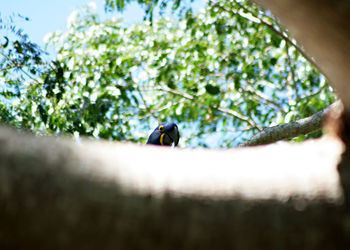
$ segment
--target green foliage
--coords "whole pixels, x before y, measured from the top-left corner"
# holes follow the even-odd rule
[[[334,94],[324,78],[301,54],[295,42],[289,38],[287,33],[270,14],[251,4],[241,1],[208,2],[206,9],[195,15],[189,9],[181,19],[161,18],[152,22],[146,21],[128,28],[123,27],[122,20],[112,19],[101,22],[93,10],[87,9],[83,12],[74,12],[70,18],[69,31],[64,34],[54,32],[48,40],[59,48],[57,59],[39,78],[21,90],[21,101],[18,106],[21,126],[47,133],[69,133],[116,140],[138,141],[145,144],[148,133],[157,122],[172,121],[178,123],[182,136],[182,146],[231,147],[250,137],[264,127],[283,123],[308,116],[330,104],[335,100]],[[124,1],[119,1],[119,5],[122,9]],[[117,1],[113,4],[119,8]]]
[[[188,9],[188,5],[194,0],[186,1],[188,0],[160,0],[162,1],[156,0],[135,0],[137,1],[131,0],[106,0],[105,3],[105,11],[110,12],[116,10],[121,12],[126,8],[127,4],[131,3],[132,2],[136,2],[145,9],[145,14],[144,19],[152,22],[153,20],[154,14],[158,14],[163,15],[165,11],[170,9],[174,12],[180,8],[181,10],[181,14],[184,10]]]
[[[43,52],[38,46],[30,41],[22,29],[18,28],[15,23],[20,20],[29,21],[29,18],[17,14],[13,14],[9,16],[0,16],[0,31],[4,34],[0,38],[1,43],[0,48],[0,122],[2,122],[16,126],[17,122],[22,118],[16,116],[18,109],[15,104],[18,103],[18,100],[21,96],[21,89],[24,88],[25,82],[29,79],[34,79],[39,76],[42,70],[43,62],[42,56]]]

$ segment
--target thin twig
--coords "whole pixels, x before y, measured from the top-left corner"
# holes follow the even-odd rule
[[[157,89],[167,92],[172,93],[172,94],[184,97],[186,99],[190,100],[194,100],[195,98],[195,97],[186,93],[185,93],[178,91],[175,90],[170,88],[165,85],[161,85],[161,86],[157,88]]]
[[[169,108],[168,106],[164,106],[164,107],[158,109],[153,112],[154,113],[158,113]],[[139,119],[144,119],[149,117],[153,115],[151,114],[146,114],[148,115],[140,116],[139,115]],[[184,100],[180,100],[180,101],[172,103],[172,106],[176,105],[180,103],[184,102]],[[146,107],[145,108],[146,110]]]
[[[285,112],[282,106],[267,97],[265,94],[258,90],[248,85],[245,85],[245,89],[241,88],[242,91],[251,93],[256,96],[257,96],[256,100],[261,101],[263,101],[265,104],[270,105],[268,104],[275,106],[281,113],[285,114]],[[227,75],[224,73],[215,73],[208,75],[210,77],[215,76],[213,77],[218,77],[228,79],[233,80],[233,77],[229,77],[227,78]],[[205,77],[201,77],[201,79],[205,79]],[[261,99],[258,99],[259,98]]]
[[[160,120],[148,106],[143,96],[142,92],[139,87],[139,86],[135,84],[136,85],[136,89],[138,92],[140,96],[142,101],[144,104],[145,108],[147,111],[148,112],[158,121],[158,123],[162,122]]]
[[[290,57],[289,51],[289,47],[287,42],[286,47],[287,59],[290,69],[291,76],[293,85],[294,85],[294,89],[296,97],[295,99],[297,103],[299,99],[299,96],[297,84],[296,80],[294,67],[291,56]]]
[[[247,85],[244,87],[248,90],[241,89],[244,91],[247,91],[254,94],[255,95],[261,99],[258,101],[262,101],[266,104],[269,104],[275,106],[281,113],[285,114],[285,112],[282,106],[274,101],[269,99],[265,94],[258,90],[248,85]]]
[[[247,123],[251,126],[259,130],[260,131],[263,129],[257,125],[254,121],[232,110],[226,109],[215,105],[211,107],[225,114],[232,116],[241,120]],[[186,93],[183,93],[172,89],[164,85],[160,86],[162,87],[158,87],[158,89],[164,91],[177,95],[181,96],[189,100],[193,100],[196,98]]]
[[[323,87],[319,89],[318,90],[311,93],[310,94],[299,98],[299,102],[304,101],[302,100],[308,99],[315,96],[320,94],[324,89],[326,87]]]
[[[17,68],[21,71],[31,79],[40,84],[42,82],[40,82],[36,79],[33,77],[28,73],[24,70],[23,70],[21,66],[16,63],[16,62],[6,55],[4,53],[0,52],[1,55],[3,56],[13,64],[13,66]]]
[[[228,109],[223,108],[218,106],[213,106],[213,108],[225,114],[227,114],[231,116],[235,117],[247,123],[251,126],[259,130],[260,131],[262,131],[262,128],[256,124],[253,120],[246,117],[242,115],[235,111]]]

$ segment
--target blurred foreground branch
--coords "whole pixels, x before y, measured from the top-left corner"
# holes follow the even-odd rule
[[[7,249],[171,249],[273,249],[283,245],[286,250],[290,244],[300,249],[323,249],[324,243],[334,247],[349,240],[349,235],[343,230],[346,220],[342,215],[342,195],[336,166],[342,151],[342,144],[336,139],[328,137],[295,145],[271,146],[221,151],[217,150],[188,150],[105,142],[83,142],[79,146],[71,141],[20,134],[5,128],[0,128],[0,222],[0,249]],[[335,238],[325,238],[333,234],[338,234]],[[313,241],[308,241],[311,232]],[[290,230],[294,232],[291,237]]]

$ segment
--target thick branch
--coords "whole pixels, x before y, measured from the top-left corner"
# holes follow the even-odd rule
[[[350,235],[344,226],[347,221],[341,205],[341,191],[336,167],[342,148],[340,141],[330,138],[306,142],[298,145],[271,146],[221,151],[217,150],[187,150],[104,142],[75,144],[68,141],[17,134],[1,127],[0,133],[0,249],[102,249],[106,250],[113,249],[204,249],[276,249],[282,246],[286,249],[322,249],[325,244],[335,249],[348,242]],[[310,242],[309,231],[315,241]]]
[[[251,146],[258,145],[267,144],[286,139],[288,139],[303,135],[322,129],[322,123],[326,115],[333,109],[341,105],[339,101],[334,103],[328,107],[320,111],[309,117],[288,123],[266,128],[261,132],[255,135],[249,140],[241,144],[240,146]]]

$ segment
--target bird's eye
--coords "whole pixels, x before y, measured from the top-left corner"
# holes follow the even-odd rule
[[[159,126],[159,131],[162,132],[164,131],[164,126],[162,125],[163,126]]]

